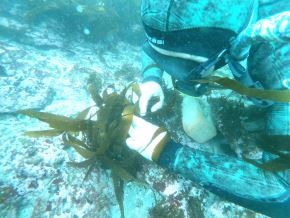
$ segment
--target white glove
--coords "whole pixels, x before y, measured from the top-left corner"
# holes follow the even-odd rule
[[[135,150],[148,160],[152,160],[156,161],[158,158],[163,148],[167,141],[165,140],[169,138],[167,132],[165,131],[160,132],[154,139],[153,137],[154,135],[159,128],[159,127],[148,122],[143,119],[136,116],[133,116],[133,120],[131,126],[129,130],[129,138],[127,138],[126,143],[128,147],[134,150]]]
[[[152,106],[150,110],[152,111],[150,112],[154,112],[162,108],[164,104],[164,95],[163,91],[161,87],[158,83],[151,81],[149,81],[142,84],[140,84],[140,88],[141,94],[139,102],[140,115],[143,116],[145,116],[147,112],[147,109],[149,101],[154,97],[158,97],[159,99],[159,101]]]

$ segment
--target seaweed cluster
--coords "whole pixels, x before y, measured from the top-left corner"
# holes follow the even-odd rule
[[[125,142],[133,117],[135,109],[135,105],[130,103],[126,96],[129,86],[120,93],[113,92],[109,94],[107,90],[103,91],[102,96],[97,93],[98,88],[92,83],[88,86],[92,97],[98,110],[92,114],[91,112],[92,106],[81,112],[74,118],[49,113],[30,110],[25,110],[19,111],[19,113],[39,120],[48,123],[51,129],[38,131],[29,131],[25,133],[29,137],[52,137],[61,135],[64,143],[73,147],[85,160],[81,162],[74,162],[70,164],[77,167],[89,167],[84,179],[86,179],[94,167],[99,163],[107,169],[111,169],[113,183],[116,197],[121,211],[121,217],[124,217],[123,199],[124,195],[123,189],[126,182],[134,181],[145,186],[145,182],[138,180],[136,176],[140,156],[135,152],[131,150],[126,146]]]
[[[250,153],[256,146],[256,140],[260,133],[264,130],[264,126],[262,121],[264,117],[265,113],[262,109],[246,107],[242,100],[239,101],[231,100],[225,97],[218,98],[209,98],[209,102],[211,106],[214,119],[217,127],[219,131],[226,139],[232,150],[234,150],[239,156],[240,152],[244,155]],[[257,126],[258,120],[261,120],[261,125]]]
[[[290,140],[290,136],[270,136],[265,133],[265,123],[266,109],[253,106],[246,106],[243,101],[238,101],[230,100],[225,97],[221,97],[219,98],[210,98],[209,101],[212,107],[213,115],[215,119],[216,125],[221,134],[227,139],[227,141],[233,150],[241,152],[239,156],[246,161],[264,170],[277,172],[278,171],[282,171],[290,169],[290,147],[289,149]],[[261,160],[257,161],[252,159],[249,154],[256,150],[260,150],[272,157],[267,160]]]

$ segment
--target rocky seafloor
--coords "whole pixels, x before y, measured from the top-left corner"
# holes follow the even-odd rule
[[[83,160],[73,149],[63,144],[60,137],[52,138],[30,138],[23,135],[23,131],[45,129],[47,126],[39,121],[16,114],[18,110],[30,108],[62,115],[71,116],[93,104],[92,100],[86,87],[87,81],[91,75],[96,75],[102,80],[102,88],[114,84],[115,91],[120,91],[132,81],[140,81],[140,62],[141,46],[131,44],[125,41],[103,42],[94,43],[86,40],[81,34],[72,40],[65,40],[63,34],[57,30],[57,23],[53,20],[46,20],[33,25],[22,22],[20,15],[21,7],[16,4],[7,11],[0,10],[0,29],[6,33],[0,35],[0,169],[0,217],[18,217],[22,218],[35,217],[66,217],[70,218],[87,217],[120,217],[120,213],[109,171],[100,167],[95,168],[87,180],[83,181],[86,170],[75,168],[67,164],[70,161],[78,161]],[[133,182],[125,185],[124,205],[126,218],[149,217],[265,217],[249,210],[224,200],[197,185],[179,176],[174,175],[152,163],[145,163],[137,176],[148,183],[148,187],[143,187]],[[175,130],[175,135],[179,140],[195,147],[200,147],[184,135],[180,124],[180,130]],[[178,113],[167,121],[166,125],[169,129],[171,124],[179,121]],[[25,33],[18,33],[21,29],[26,29]],[[210,146],[201,149],[211,150]]]

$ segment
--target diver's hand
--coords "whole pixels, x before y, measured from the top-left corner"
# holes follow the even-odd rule
[[[133,120],[131,126],[129,130],[129,136],[126,141],[127,146],[132,149],[135,150],[148,160],[154,160],[158,159],[159,154],[166,142],[166,136],[168,139],[168,135],[166,131],[162,131],[161,130],[159,134],[157,134],[159,127],[146,121],[143,119],[136,116],[133,116]]]
[[[140,114],[141,116],[145,116],[147,112],[147,109],[149,101],[154,97],[158,97],[159,99],[159,101],[152,106],[150,110],[152,111],[150,112],[154,112],[162,108],[164,104],[164,95],[163,91],[161,87],[157,82],[149,81],[141,84],[140,83],[140,87],[141,95],[139,100],[139,104]]]

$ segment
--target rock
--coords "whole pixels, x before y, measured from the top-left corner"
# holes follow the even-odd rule
[[[6,69],[4,66],[0,65],[0,77],[2,77],[5,76],[3,77],[8,76]]]
[[[52,100],[53,96],[51,89],[39,79],[35,78],[27,78],[23,80],[21,78],[11,77],[6,78],[0,77],[0,113],[13,113],[17,111],[30,108],[39,109],[44,108]]]

